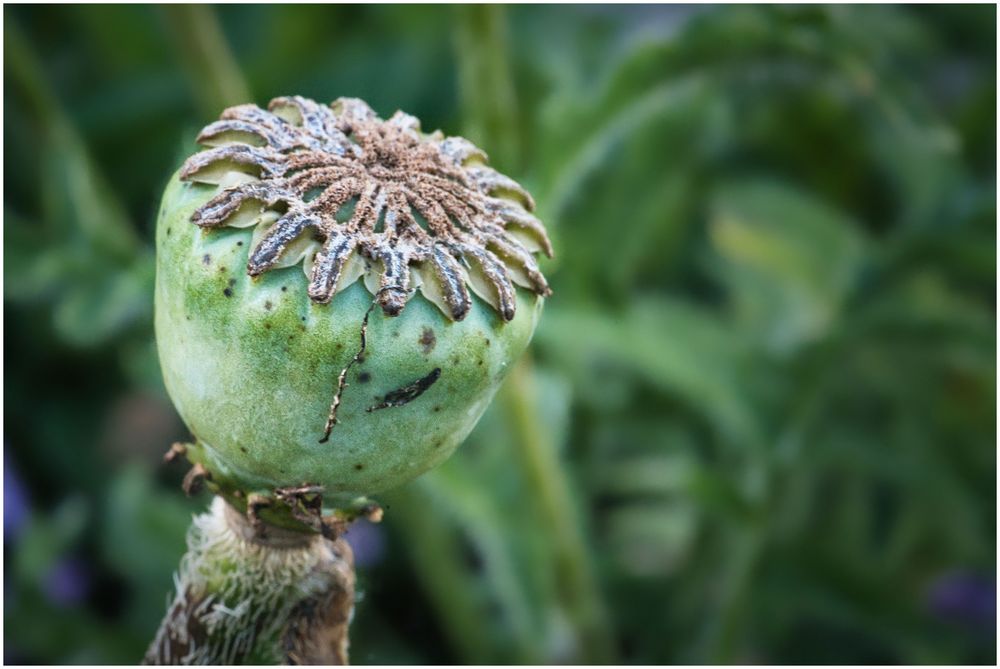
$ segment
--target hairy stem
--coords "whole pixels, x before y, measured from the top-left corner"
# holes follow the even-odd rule
[[[144,664],[236,664],[240,663],[347,664],[348,626],[354,603],[353,556],[347,542],[253,523],[219,497],[214,498],[210,511],[195,518],[188,535],[188,548],[175,579],[176,594],[145,657]]]

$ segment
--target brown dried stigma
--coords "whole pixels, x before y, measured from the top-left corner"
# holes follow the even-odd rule
[[[328,107],[298,96],[272,99],[267,112],[251,104],[232,107],[200,133],[199,142],[208,148],[188,158],[180,173],[183,180],[220,185],[219,193],[193,213],[192,222],[206,228],[256,226],[255,241],[249,255],[247,271],[252,276],[302,261],[309,278],[309,298],[323,304],[363,275],[386,315],[397,315],[418,289],[450,318],[461,321],[471,308],[470,288],[510,321],[516,313],[515,283],[545,297],[551,292],[534,256],[539,251],[551,256],[552,249],[543,224],[533,214],[534,200],[518,183],[487,166],[485,154],[464,138],[421,133],[418,119],[401,112],[384,121],[361,100],[341,98]]]

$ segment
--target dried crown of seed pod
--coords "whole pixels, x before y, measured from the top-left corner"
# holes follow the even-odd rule
[[[487,166],[485,154],[464,138],[422,133],[417,119],[401,112],[383,121],[362,100],[341,98],[328,107],[298,96],[272,99],[267,112],[251,104],[230,108],[198,135],[205,149],[191,156],[167,187],[157,227],[157,341],[168,391],[199,444],[196,456],[215,480],[245,491],[314,483],[325,488],[328,496],[366,494],[402,483],[445,459],[475,425],[513,360],[527,347],[548,288],[534,255],[553,251],[529,194],[514,181]],[[390,318],[370,318],[374,303]],[[324,421],[330,444],[320,443]]]
[[[510,321],[516,310],[513,282],[545,297],[551,291],[532,254],[540,250],[551,256],[551,246],[541,222],[531,214],[535,202],[516,182],[485,165],[485,155],[465,139],[421,134],[418,119],[399,111],[385,122],[358,99],[340,99],[329,108],[300,97],[274,99],[266,112],[250,104],[232,108],[201,132],[199,142],[212,147],[191,157],[181,169],[182,180],[229,186],[195,212],[192,220],[202,227],[256,225],[254,242],[247,266],[250,276],[301,262],[310,279],[309,298],[323,304],[364,274],[367,283],[377,285],[378,302],[387,315],[398,315],[415,287],[453,320],[462,320],[472,305],[467,285]],[[346,221],[337,215],[349,210]]]

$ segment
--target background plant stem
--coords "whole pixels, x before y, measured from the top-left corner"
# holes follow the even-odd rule
[[[202,113],[213,118],[227,107],[252,101],[250,90],[230,49],[212,8],[202,5],[167,5],[162,7],[172,31],[179,54],[189,72]]]
[[[529,483],[529,490],[534,497],[539,519],[551,541],[558,596],[576,632],[582,658],[595,663],[612,662],[614,658],[613,633],[610,620],[605,610],[584,536],[566,473],[557,453],[557,447],[542,424],[531,358],[526,356],[516,365],[501,392],[501,400],[515,435],[517,463]]]
[[[546,536],[551,537],[558,597],[574,629],[582,656],[591,662],[609,662],[613,656],[610,623],[605,613],[572,498],[568,479],[556,452],[556,445],[547,437],[538,414],[531,359],[526,357],[516,365],[502,392],[502,401],[514,428],[517,462],[529,484]],[[508,55],[506,18],[502,7],[476,5],[457,7],[457,62],[459,66],[460,97],[465,133],[474,141],[488,148],[492,161],[503,169],[515,169],[519,160],[517,104]]]
[[[505,8],[498,5],[457,5],[456,40],[460,103],[463,121],[463,134],[475,143],[488,148],[491,161],[501,171],[517,169],[520,157],[517,128],[517,98],[509,67]]]

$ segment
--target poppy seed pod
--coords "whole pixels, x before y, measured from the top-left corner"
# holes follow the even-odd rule
[[[486,165],[486,155],[465,139],[421,132],[418,119],[400,112],[383,121],[361,100],[340,99],[328,107],[297,96],[272,100],[267,111],[250,104],[231,108],[198,135],[204,149],[190,157],[166,187],[157,227],[156,334],[165,383],[174,404],[196,439],[193,457],[220,487],[247,492],[310,485],[322,488],[327,500],[369,494],[402,484],[446,459],[474,427],[511,365],[527,347],[549,288],[536,263],[536,254],[552,251],[529,194],[516,183]]]

